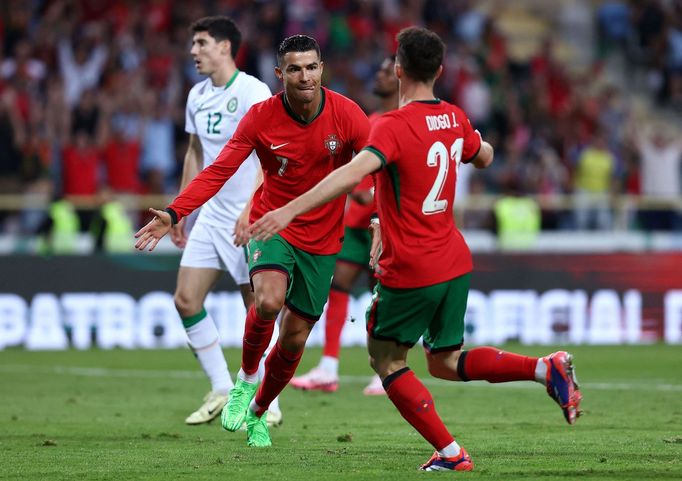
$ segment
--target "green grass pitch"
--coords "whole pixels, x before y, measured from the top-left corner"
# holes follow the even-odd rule
[[[361,347],[343,350],[341,362],[342,385],[336,394],[299,392],[287,387],[282,396],[284,425],[272,431],[274,447],[267,449],[247,448],[244,434],[221,431],[218,420],[209,425],[191,427],[183,424],[184,417],[196,407],[209,385],[189,351],[145,351],[29,352],[18,350],[0,351],[0,480],[179,480],[378,480],[423,479],[442,476],[504,480],[515,479],[634,479],[682,479],[682,346],[649,346],[573,347],[578,377],[583,386],[585,415],[572,427],[566,424],[558,407],[549,399],[542,387],[531,382],[500,385],[435,381],[426,374],[421,349],[411,352],[410,363],[434,394],[437,409],[460,443],[468,449],[476,465],[473,473],[422,473],[416,467],[427,460],[433,450],[402,419],[385,397],[364,397],[360,391],[370,376],[366,352]],[[549,352],[551,348],[512,345],[506,348],[535,356]],[[299,372],[309,369],[318,359],[320,349],[310,349],[304,357]],[[227,350],[232,373],[238,365],[239,351]]]

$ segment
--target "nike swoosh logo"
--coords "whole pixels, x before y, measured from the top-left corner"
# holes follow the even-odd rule
[[[270,148],[272,151],[277,150],[289,144],[289,142],[275,146],[275,145],[271,143]]]
[[[210,410],[209,409],[208,414],[211,415],[218,409],[216,408]]]

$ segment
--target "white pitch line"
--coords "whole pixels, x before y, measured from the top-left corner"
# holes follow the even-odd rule
[[[200,379],[205,376],[201,371],[180,370],[147,370],[125,369],[94,368],[63,366],[4,365],[0,365],[0,373],[15,374],[29,373],[34,374],[51,374],[90,377],[161,379]],[[628,382],[580,382],[580,388],[586,390],[597,390],[654,391],[682,392],[682,384],[673,384],[662,382],[653,382],[649,381],[640,383]],[[493,386],[517,389],[536,389],[535,383],[525,382],[518,382],[514,383],[500,383]],[[371,376],[340,376],[340,383],[357,384],[370,382]],[[446,386],[454,384],[448,381],[430,378],[425,378],[421,380],[425,385],[438,386]],[[470,387],[490,387],[494,384],[480,381],[465,383]]]
[[[21,365],[6,365],[0,367],[0,373],[31,373],[67,375],[89,377],[139,378],[200,378],[204,375],[199,371],[167,370],[144,370],[122,369],[98,368],[91,368],[67,366],[55,366],[47,367],[43,366]]]

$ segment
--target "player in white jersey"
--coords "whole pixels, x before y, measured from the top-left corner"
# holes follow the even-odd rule
[[[248,205],[254,189],[262,180],[259,162],[254,152],[244,163],[239,170],[210,201],[203,206],[193,226],[182,221],[175,226],[171,234],[172,241],[184,250],[179,269],[174,300],[189,339],[189,344],[211,383],[211,390],[205,397],[202,406],[185,420],[188,425],[208,422],[220,414],[233,384],[220,343],[219,334],[213,319],[203,306],[207,294],[224,271],[228,271],[239,287],[247,310],[253,302],[245,249],[234,244],[244,244],[245,238],[232,239],[239,231],[244,232],[248,223]],[[232,136],[239,122],[252,105],[271,97],[268,86],[254,77],[239,71],[233,61],[241,41],[241,33],[230,18],[221,16],[201,18],[190,27],[193,34],[191,53],[199,73],[208,76],[190,90],[187,101],[185,130],[190,134],[189,145],[185,156],[180,191],[202,170],[211,164],[225,144]],[[270,408],[270,424],[281,423],[281,413],[276,400]]]

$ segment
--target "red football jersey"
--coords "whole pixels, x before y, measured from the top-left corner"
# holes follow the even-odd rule
[[[346,227],[357,229],[365,229],[369,227],[370,219],[372,215],[376,213],[376,206],[374,200],[367,204],[361,204],[351,198],[345,215],[344,223]],[[372,175],[367,175],[352,191],[357,193],[365,191],[371,191],[374,187],[374,183]]]
[[[373,199],[369,204],[363,205],[350,198],[344,221],[345,226],[356,229],[364,229],[368,228],[370,221],[372,215],[376,213],[376,204]],[[353,192],[371,191],[374,187],[373,175],[367,175],[353,190]],[[381,115],[380,113],[375,112],[367,116],[371,127]]]
[[[101,163],[99,152],[95,147],[89,147],[79,148],[74,145],[67,145],[64,149],[62,155],[62,161],[63,193],[66,195],[96,195],[99,189],[98,172]]]
[[[375,176],[376,188],[375,194],[382,231],[383,252],[379,261],[378,277],[383,285],[396,288],[413,288],[427,286],[450,280],[472,270],[472,261],[470,252],[461,234],[455,226],[453,212],[457,171],[460,163],[470,161],[479,153],[481,138],[474,130],[464,112],[457,107],[443,101],[414,101],[397,110],[384,114],[373,126],[367,148],[382,159],[383,167]]]
[[[112,140],[108,142],[102,151],[107,174],[107,183],[114,191],[136,193],[140,191],[139,168],[141,149],[141,144],[137,141],[126,141],[122,139],[118,140]]]
[[[178,219],[188,214],[212,197],[235,172],[255,148],[264,172],[264,182],[254,196],[249,222],[254,222],[267,212],[283,206],[313,187],[334,169],[349,162],[354,152],[359,152],[367,143],[369,128],[367,117],[356,103],[337,93],[322,87],[320,110],[316,117],[307,124],[291,110],[282,92],[253,106],[240,122],[234,134],[213,163],[201,172],[173,202],[170,206],[178,215]],[[312,254],[328,255],[337,253],[340,249],[343,235],[343,213],[345,205],[345,195],[294,219],[280,234],[292,245]]]

